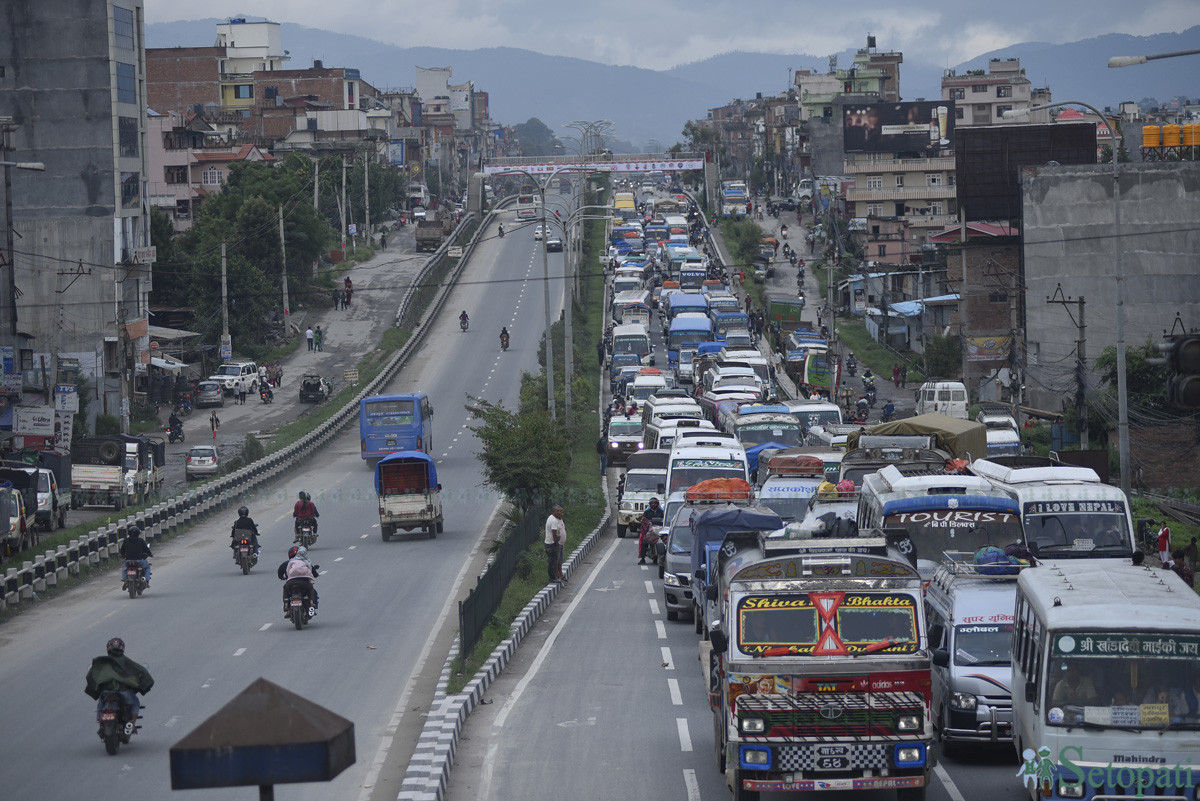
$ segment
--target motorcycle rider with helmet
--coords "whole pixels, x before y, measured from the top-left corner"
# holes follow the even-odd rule
[[[294,522],[294,542],[299,542],[300,528],[304,521],[310,522],[312,526],[314,537],[316,536],[318,527],[317,520],[319,513],[309,494],[301,490],[298,494],[298,500],[294,506],[293,512]]]
[[[502,238],[505,236],[505,230],[502,222],[498,226],[499,237]]]
[[[131,525],[127,530],[127,535],[120,547],[119,553],[122,558],[128,561],[135,561],[143,567],[145,580],[148,584],[150,580],[150,565],[148,558],[152,556],[151,548],[141,536],[141,529],[135,525]]]
[[[181,419],[176,411],[172,411],[169,417],[168,424],[171,433],[180,435],[182,438],[182,429],[183,425]]]
[[[500,338],[502,349],[506,349],[509,342],[510,336],[507,330],[506,326],[502,326],[502,329],[500,333]]]
[[[97,701],[97,722],[102,712],[100,701],[103,692],[116,691],[121,695],[128,710],[128,717],[122,737],[125,742],[136,729],[136,721],[140,712],[140,702],[137,696],[147,694],[155,683],[147,668],[125,656],[125,643],[120,637],[114,637],[106,643],[106,655],[94,658],[86,676],[85,694]]]
[[[248,531],[251,544],[255,555],[259,553],[260,548],[259,546],[257,525],[249,515],[249,509],[244,505],[238,508],[238,518],[233,525],[231,532],[231,549],[237,550],[237,540],[242,536],[239,531]]]
[[[307,557],[307,548],[293,545],[288,551],[288,559],[278,566],[277,573],[278,578],[284,582],[283,594],[284,612],[286,617],[289,612],[288,600],[289,582],[294,579],[308,580],[312,595],[312,604],[314,609],[319,607],[318,594],[315,585],[315,579],[319,574],[319,566],[313,565]]]
[[[469,317],[467,311],[463,310],[459,317],[460,322],[460,326],[465,330],[469,325]]]

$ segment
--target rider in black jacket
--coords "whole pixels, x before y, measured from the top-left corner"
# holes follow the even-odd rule
[[[150,564],[147,559],[153,555],[148,544],[141,536],[141,531],[138,526],[134,525],[127,530],[127,536],[120,546],[119,553],[123,559],[139,562],[145,571],[145,579],[148,584],[150,580]]]
[[[238,510],[239,517],[232,527],[231,536],[231,549],[235,549],[237,546],[236,540],[240,537],[239,531],[249,531],[249,538],[255,554],[259,553],[258,531],[257,526],[251,517],[249,517],[249,511],[247,507],[243,505]]]

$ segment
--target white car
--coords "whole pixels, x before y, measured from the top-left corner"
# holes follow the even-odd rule
[[[542,225],[538,225],[534,230],[534,234],[533,234],[535,241],[542,241],[544,233]]]

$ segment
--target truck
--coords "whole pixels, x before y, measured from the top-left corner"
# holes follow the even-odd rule
[[[727,181],[722,183],[721,192],[721,216],[742,219],[748,214],[747,208],[748,198],[746,183],[742,181]]]
[[[69,491],[59,482],[58,475],[65,470],[69,483],[70,477],[70,457],[55,453],[49,452],[40,456],[36,465],[22,461],[0,461],[0,480],[7,481],[22,491],[29,514],[29,525],[36,523],[49,532],[55,527],[65,528],[66,512],[70,505]]]
[[[451,229],[449,216],[438,214],[432,216],[428,215],[424,218],[416,221],[417,227],[415,233],[416,248],[417,252],[427,251],[432,252],[437,250],[441,245],[443,239],[449,234]]]
[[[399,530],[409,532],[419,528],[431,539],[443,531],[444,520],[436,469],[433,458],[421,451],[397,451],[378,461],[375,470],[375,482],[382,540],[386,542]]]
[[[72,505],[76,508],[91,506],[110,507],[118,511],[126,506],[139,504],[161,488],[164,479],[165,445],[161,438],[120,434],[104,437],[82,439],[72,445],[73,466],[71,479]]]
[[[4,469],[0,471],[0,561],[6,556],[37,545],[39,538],[35,528],[36,490],[37,482],[36,471],[23,471]]]
[[[923,800],[937,759],[931,713],[931,654],[926,634],[921,580],[914,565],[902,554],[903,542],[881,532],[843,538],[792,538],[785,533],[737,532],[728,533],[717,551],[704,596],[716,609],[708,643],[700,643],[702,664],[707,665],[709,699],[714,718],[716,763],[735,799],[758,799],[760,792],[895,789],[899,801]]]

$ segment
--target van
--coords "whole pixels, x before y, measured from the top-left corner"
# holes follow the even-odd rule
[[[808,446],[830,448],[838,451],[845,452],[847,447],[846,441],[849,434],[858,430],[860,426],[844,424],[827,424],[823,425],[812,426],[808,429],[805,442]]]
[[[926,600],[930,646],[934,649],[932,660],[933,717],[941,738],[943,753],[950,754],[955,747],[968,743],[981,744],[1012,742],[1011,656],[1010,652],[1017,584],[1017,566],[976,565],[970,552],[947,552],[927,589]],[[992,569],[1013,571],[1006,574],[989,574]]]
[[[936,413],[965,420],[968,419],[968,411],[969,401],[964,383],[953,381],[928,381],[915,391],[916,415]]]
[[[680,430],[702,430],[715,433],[715,426],[710,421],[688,418],[666,418],[656,417],[644,429],[643,442],[648,449],[670,449]]]
[[[655,364],[655,359],[650,338],[645,327],[637,324],[625,324],[616,326],[613,330],[612,345],[612,353],[634,353],[641,357],[644,363]]]

